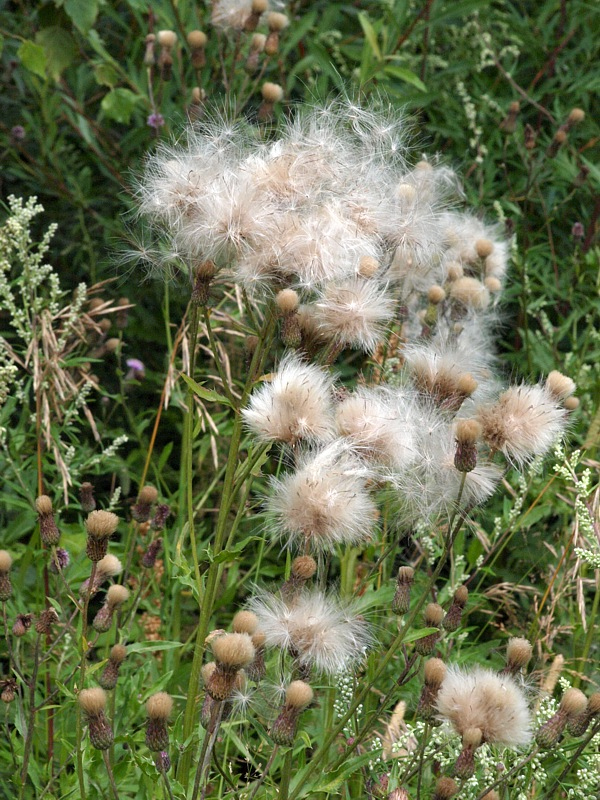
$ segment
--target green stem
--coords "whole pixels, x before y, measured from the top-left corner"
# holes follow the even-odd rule
[[[112,793],[114,797],[114,800],[119,800],[118,791],[113,772],[111,767],[109,754],[109,750],[103,750],[102,752],[105,765]]]
[[[282,769],[279,792],[279,800],[288,800],[289,794],[289,789],[292,771],[293,761],[293,749],[291,748],[286,752]]]
[[[279,745],[275,745],[258,781],[255,784],[249,796],[248,795],[248,800],[253,800],[269,773],[272,765],[274,761],[279,750]]]
[[[581,677],[584,673],[585,666],[588,659],[593,640],[597,631],[595,621],[600,604],[600,583],[596,579],[596,587],[590,619],[588,621],[588,629],[584,645],[584,648],[579,661],[579,667],[576,673],[576,677],[573,683],[573,688],[579,688],[581,681]]]

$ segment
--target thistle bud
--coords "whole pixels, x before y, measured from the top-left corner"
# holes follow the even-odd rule
[[[432,800],[448,800],[458,794],[459,788],[456,782],[452,778],[446,777],[440,777],[436,783]]]
[[[149,521],[152,506],[156,501],[158,497],[158,492],[156,488],[150,485],[145,485],[140,491],[136,503],[132,508],[132,516],[134,520],[141,523]]]
[[[410,607],[410,593],[412,585],[414,581],[414,571],[411,567],[405,566],[399,568],[397,578],[396,589],[392,604],[392,611],[396,614],[401,615],[407,613]]]
[[[305,585],[308,580],[315,574],[317,567],[316,560],[311,556],[308,555],[295,558],[292,563],[290,576],[286,582],[282,585],[281,590],[282,595],[286,598],[291,598],[297,594]]]
[[[108,588],[105,605],[97,612],[92,624],[94,629],[99,632],[107,632],[111,627],[115,610],[125,602],[129,596],[129,591],[126,587],[119,584],[115,584]]]
[[[519,102],[515,101],[510,104],[507,116],[502,121],[499,126],[502,131],[507,134],[510,134],[514,132],[516,128],[516,121],[520,110],[520,106]]]
[[[417,710],[417,714],[429,723],[434,723],[436,720],[436,699],[446,673],[446,666],[442,660],[438,658],[432,658],[425,662],[424,673],[424,683],[419,700]]]
[[[156,38],[154,34],[151,33],[146,36],[145,41],[145,52],[143,61],[144,65],[149,66],[153,66],[155,62],[155,42]]]
[[[108,660],[100,676],[99,681],[101,687],[106,690],[114,689],[118,680],[120,667],[126,656],[126,647],[121,644],[115,644],[111,649]]]
[[[537,136],[533,128],[530,124],[526,124],[524,131],[524,145],[526,149],[530,151],[534,149],[536,144],[536,140]]]
[[[251,636],[257,629],[259,624],[258,617],[252,611],[242,610],[236,613],[232,621],[232,628],[235,633],[245,633]]]
[[[269,121],[273,116],[274,105],[282,100],[284,94],[283,89],[280,85],[270,82],[265,82],[262,87],[261,90],[263,101],[258,111],[258,119],[261,121]]]
[[[208,303],[211,283],[216,273],[216,268],[213,261],[208,260],[197,264],[194,273],[194,280],[191,298],[192,303],[200,307],[206,307]]]
[[[213,699],[210,694],[206,690],[204,697],[200,715],[200,721],[202,725],[209,733],[214,730],[215,710],[219,703]],[[216,669],[216,662],[209,662],[202,667],[201,674],[205,687]]]
[[[264,656],[266,637],[262,631],[257,631],[250,636],[255,649],[255,655],[254,660],[250,663],[246,669],[247,674],[249,679],[257,683],[264,678],[266,671],[265,660]]]
[[[85,522],[87,534],[86,552],[91,561],[96,562],[101,561],[105,557],[107,552],[109,539],[115,532],[119,523],[119,518],[112,512],[100,510],[90,512]]]
[[[576,718],[586,710],[587,704],[587,700],[584,694],[578,689],[570,688],[564,694],[557,712],[544,724],[538,730],[535,737],[537,743],[540,747],[548,749],[555,746],[563,733],[566,726],[572,719]]]
[[[252,0],[250,13],[246,19],[244,25],[244,30],[248,32],[252,32],[256,30],[261,16],[267,9],[268,5],[268,0]]]
[[[94,495],[94,487],[92,483],[88,482],[83,482],[80,486],[79,491],[80,503],[82,511],[87,514],[96,509],[96,501]]]
[[[269,33],[266,40],[264,50],[267,55],[272,56],[278,52],[279,46],[279,33],[289,24],[289,20],[283,13],[273,12],[267,16],[267,22],[269,29]]]
[[[0,681],[0,699],[3,703],[8,704],[14,701],[16,695],[17,685],[16,680],[9,678]]]
[[[424,622],[425,626],[439,628],[444,616],[443,608],[438,603],[431,603],[426,606],[424,613]],[[423,656],[430,655],[434,650],[441,635],[439,630],[415,641],[415,648],[416,652]]]
[[[29,613],[25,614],[18,614],[13,625],[12,630],[13,635],[20,638],[25,635],[30,628],[33,622],[33,614]]]
[[[203,68],[206,62],[205,48],[208,38],[205,33],[199,30],[192,30],[187,36],[187,41],[191,50],[191,59],[193,68],[197,70]]]
[[[164,504],[158,504],[156,507],[154,516],[151,522],[150,526],[152,530],[159,531],[164,530],[167,520],[171,513],[170,505]]]
[[[173,699],[167,692],[158,692],[150,697],[146,703],[147,721],[145,741],[148,748],[153,752],[157,752],[167,750],[169,743],[169,736],[167,726],[168,720],[173,708]]]
[[[566,129],[562,127],[557,130],[547,151],[548,157],[555,157],[558,152],[563,145],[567,142],[568,137]]]
[[[46,495],[41,495],[36,499],[35,503],[38,514],[38,520],[40,527],[40,537],[43,544],[47,547],[51,547],[57,545],[60,538],[60,533],[55,521],[50,497]]]
[[[110,723],[106,717],[104,712],[106,705],[106,695],[103,689],[99,688],[83,689],[79,694],[78,701],[80,706],[84,712],[87,720],[91,745],[96,749],[101,750],[106,750],[112,746],[114,739],[114,735]]]
[[[52,553],[52,558],[49,565],[49,570],[55,574],[63,572],[68,566],[70,562],[70,557],[68,551],[60,547],[56,547]]]
[[[288,747],[292,746],[296,735],[300,713],[313,701],[313,691],[309,685],[302,681],[294,681],[287,687],[285,702],[277,718],[272,725],[270,733],[272,740],[278,745]]]
[[[549,373],[545,383],[546,387],[557,401],[563,402],[574,393],[576,389],[576,385],[572,379],[564,375],[558,371],[554,370]]]
[[[454,459],[454,465],[458,471],[466,473],[474,470],[477,464],[477,460],[478,452],[476,443],[482,432],[482,428],[479,422],[473,419],[461,419],[456,423],[455,434],[456,447]]]
[[[161,77],[163,81],[168,81],[171,77],[173,61],[172,52],[177,40],[177,36],[175,32],[170,30],[163,30],[158,32],[158,42],[161,47],[161,51],[158,60],[158,65],[161,71]]]
[[[577,737],[585,734],[592,720],[600,714],[600,693],[593,693],[590,697],[586,708],[578,714],[570,719],[566,728],[570,734]]]
[[[47,635],[51,633],[53,627],[59,620],[58,615],[54,608],[50,607],[41,612],[35,623],[35,629],[38,634]]]
[[[216,668],[212,673],[207,683],[207,692],[217,701],[226,700],[232,693],[235,687],[235,682],[238,671],[251,663],[255,656],[255,649],[250,636],[246,633],[232,633],[217,637],[212,643],[212,648],[216,663]]]
[[[5,550],[0,550],[0,601],[3,602],[7,601],[12,595],[12,584],[10,578],[10,571],[12,564],[12,556]]]
[[[509,640],[507,648],[507,662],[506,667],[502,670],[500,674],[509,674],[514,675],[527,665],[532,655],[532,645],[526,638],[514,637]]]
[[[144,568],[149,569],[153,568],[156,562],[156,560],[162,548],[163,541],[160,537],[152,541],[142,556],[141,563]]]
[[[170,770],[171,766],[171,761],[170,757],[167,752],[163,750],[155,754],[154,761],[156,768],[159,773],[164,774]]]
[[[454,632],[459,628],[462,618],[462,614],[467,602],[468,596],[468,590],[466,586],[459,586],[454,594],[452,603],[442,622],[442,627],[449,632]]]
[[[463,735],[463,748],[454,766],[454,774],[463,780],[469,778],[474,774],[475,768],[474,756],[476,748],[480,746],[482,739],[482,731],[478,728],[467,728]]]

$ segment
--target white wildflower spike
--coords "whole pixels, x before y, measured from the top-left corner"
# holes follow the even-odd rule
[[[304,362],[295,355],[288,355],[284,359],[270,382],[266,382],[252,394],[249,405],[243,412],[244,419],[251,431],[262,441],[279,441],[293,446],[302,441],[314,442],[331,440],[333,433],[333,418],[331,392],[333,381],[327,372],[317,366]]]
[[[371,472],[351,453],[346,445],[338,440],[315,454],[303,457],[297,470],[280,479],[273,479],[273,492],[268,504],[276,534],[289,545],[295,544],[318,551],[328,551],[339,545],[355,545],[370,539],[376,516],[376,507],[364,485]]]
[[[306,669],[314,667],[317,671],[333,675],[350,667],[362,658],[370,642],[369,632],[365,621],[355,615],[350,607],[343,606],[333,596],[317,591],[304,591],[287,602],[277,595],[262,593],[251,599],[249,607],[258,617],[261,630],[265,633],[266,646],[278,647],[291,653],[299,666]]]

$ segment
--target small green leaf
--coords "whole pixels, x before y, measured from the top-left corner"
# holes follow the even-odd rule
[[[97,0],[65,0],[64,5],[64,9],[74,24],[83,35],[87,34],[95,22],[98,14],[98,4]]]
[[[96,82],[100,85],[105,85],[112,89],[118,83],[119,75],[114,66],[107,62],[105,62],[94,65],[94,75]]]
[[[142,99],[141,96],[136,94],[128,89],[122,88],[118,88],[110,91],[103,99],[101,103],[102,110],[106,116],[122,124],[128,124],[135,107]]]
[[[377,36],[374,29],[365,12],[361,12],[358,16],[360,23],[366,38],[377,60],[381,62],[382,58],[381,51],[377,40]]]
[[[170,650],[183,647],[182,642],[162,641],[145,641],[129,644],[127,646],[127,650],[128,654],[133,653],[142,653],[150,651],[151,652],[163,650]]]
[[[394,65],[389,65],[385,67],[384,73],[387,74],[413,86],[423,92],[427,92],[428,91],[426,86],[416,74],[405,68]]]
[[[21,62],[26,69],[42,78],[46,78],[46,55],[42,47],[29,40],[25,40],[18,49],[17,54]]]
[[[200,398],[209,402],[218,402],[227,405],[231,407],[231,403],[228,398],[213,390],[207,389],[195,381],[184,373],[180,373],[181,376],[195,395],[196,393]]]
[[[43,47],[46,58],[46,66],[52,77],[56,80],[60,75],[75,59],[77,52],[75,41],[68,31],[58,26],[42,28],[36,35],[36,42]]]

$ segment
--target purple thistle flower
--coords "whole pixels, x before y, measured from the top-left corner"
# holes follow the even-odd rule
[[[148,126],[157,130],[165,124],[165,120],[161,113],[154,112],[148,116],[147,121]]]

